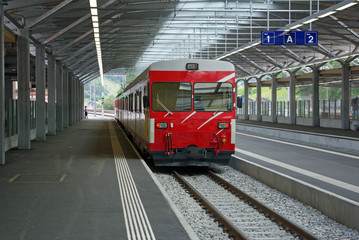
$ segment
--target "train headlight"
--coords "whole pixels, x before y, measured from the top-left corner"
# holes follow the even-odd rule
[[[167,129],[168,125],[168,123],[164,122],[157,122],[156,124],[156,128],[161,129]]]
[[[218,124],[218,128],[221,129],[229,129],[230,127],[230,123],[226,122],[219,122]]]

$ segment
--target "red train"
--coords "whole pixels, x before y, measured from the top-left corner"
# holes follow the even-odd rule
[[[115,119],[122,124],[127,132],[132,135],[134,141],[153,161],[156,166],[187,166],[191,165],[200,166],[223,165],[227,164],[235,148],[235,76],[234,67],[231,63],[213,60],[181,59],[153,63],[129,85],[125,88],[123,92],[115,101]]]

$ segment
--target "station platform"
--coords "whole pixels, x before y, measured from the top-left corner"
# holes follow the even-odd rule
[[[245,120],[237,119],[237,131],[243,131],[284,140],[292,142],[296,142],[319,147],[353,153],[359,155],[359,131],[345,130],[332,128],[316,127],[307,126],[276,123]]]
[[[236,151],[231,160],[231,166],[277,190],[314,207],[333,219],[349,227],[359,230],[359,141],[359,131],[346,130],[274,123],[243,120],[237,120],[236,133]]]
[[[7,164],[0,167],[0,239],[64,239],[68,240],[109,239],[173,239],[184,240],[191,239],[190,232],[174,212],[147,170],[113,120],[97,118],[84,120],[67,128],[55,136],[48,136],[46,142],[32,142],[31,150],[11,150],[5,153]]]
[[[237,119],[237,124],[246,125],[251,125],[261,127],[263,128],[266,127],[281,129],[287,130],[291,131],[304,132],[312,134],[316,134],[329,135],[335,137],[349,138],[353,138],[359,140],[359,132],[357,131],[349,130],[345,130],[333,128],[316,127],[300,125],[296,125],[280,123],[265,122],[253,121],[247,120]]]

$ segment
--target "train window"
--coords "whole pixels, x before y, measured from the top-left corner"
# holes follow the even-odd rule
[[[219,83],[194,83],[194,111],[233,111],[233,85],[230,83]]]
[[[129,106],[128,101],[129,101],[128,96],[125,96],[124,103],[124,110],[127,110],[128,112],[128,104]]]
[[[139,101],[138,108],[138,112],[140,112],[141,114],[142,110],[142,93],[140,90],[138,93],[138,103]]]
[[[133,94],[130,94],[129,105],[129,111],[133,112],[133,105],[134,103],[133,98]]]
[[[152,109],[155,111],[190,111],[192,108],[191,100],[192,94],[191,96],[192,89],[190,83],[182,82],[157,82],[152,84]]]
[[[134,112],[138,112],[138,96],[137,91],[134,96],[135,103],[134,106]]]

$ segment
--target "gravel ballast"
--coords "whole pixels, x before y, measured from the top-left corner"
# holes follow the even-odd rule
[[[283,194],[228,166],[223,167],[218,167],[213,169],[218,175],[249,195],[259,201],[265,204],[296,224],[303,226],[310,232],[314,234],[319,239],[359,239],[359,232],[342,225],[328,218],[315,209]],[[217,240],[231,239],[228,235],[213,217],[205,210],[202,207],[171,175],[164,173],[155,173],[155,175],[169,196],[197,235],[199,239],[219,239]]]

